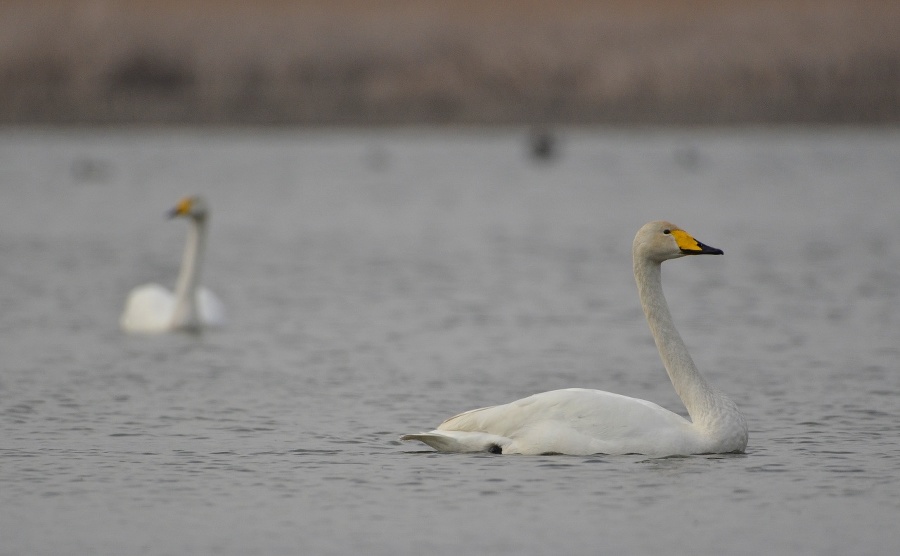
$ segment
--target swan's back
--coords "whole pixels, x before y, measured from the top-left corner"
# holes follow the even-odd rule
[[[162,332],[170,329],[175,306],[175,299],[172,293],[166,288],[158,284],[148,284],[132,289],[126,301],[126,305],[120,320],[121,329],[129,332],[146,333]]]
[[[201,322],[204,326],[213,327],[225,326],[226,321],[226,316],[225,305],[218,296],[208,289],[204,287],[200,287],[197,291],[197,300],[199,313]]]
[[[152,334],[175,330],[179,327],[173,321],[176,302],[174,294],[166,288],[158,284],[151,283],[136,288],[131,291],[127,299],[125,309],[120,319],[120,327],[127,332]],[[207,327],[221,327],[226,323],[226,314],[224,304],[219,297],[206,288],[202,287],[197,290],[197,303],[201,324]]]
[[[610,454],[647,453],[650,445],[661,452],[674,453],[686,453],[696,448],[697,438],[688,420],[654,403],[604,391],[574,388],[536,394],[507,404],[471,410],[451,418],[442,423],[435,432],[453,433],[486,433],[502,439],[497,445],[503,453],[538,454],[544,453],[587,454],[603,453]]]

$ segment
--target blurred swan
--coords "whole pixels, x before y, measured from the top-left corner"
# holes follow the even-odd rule
[[[646,224],[638,231],[633,243],[633,265],[641,303],[666,371],[690,416],[688,420],[651,402],[598,390],[568,389],[545,392],[503,405],[472,410],[448,419],[432,432],[405,435],[400,439],[422,441],[440,452],[488,452],[508,454],[644,454],[656,457],[693,454],[743,452],[748,442],[748,429],[744,417],[730,398],[707,382],[697,369],[673,323],[661,286],[661,262],[687,255],[724,253],[696,240],[685,231],[668,222],[657,221]]]
[[[205,247],[206,229],[209,213],[206,202],[200,197],[185,197],[168,213],[170,218],[187,217],[191,225],[184,250],[181,269],[174,294],[165,287],[153,283],[140,286],[132,290],[127,299],[125,309],[120,320],[120,325],[125,331],[135,333],[157,333],[176,330],[199,331],[202,327],[223,325],[225,320],[224,305],[216,295],[199,285],[201,266]]]

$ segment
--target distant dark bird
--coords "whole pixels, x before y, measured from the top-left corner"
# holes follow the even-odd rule
[[[111,173],[109,163],[103,160],[86,157],[74,159],[71,166],[71,173],[75,182],[80,184],[95,183],[104,183],[108,181]]]
[[[557,156],[557,147],[555,135],[549,130],[545,128],[536,128],[531,131],[529,139],[530,147],[530,153],[533,158],[540,160],[548,160]]]

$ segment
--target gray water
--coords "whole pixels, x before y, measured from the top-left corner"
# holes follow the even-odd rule
[[[562,135],[559,158],[542,164],[527,158],[522,132],[464,130],[359,132],[4,130],[0,136],[0,555],[247,554],[891,554],[900,550],[900,134],[893,130],[571,131]],[[398,443],[399,434],[429,429],[459,411],[574,385],[646,398],[683,413],[648,334],[631,276],[630,241],[641,223],[662,217],[673,221],[726,255],[666,262],[663,280],[672,311],[698,366],[745,411],[752,431],[746,454],[650,459],[640,456],[520,456],[436,454],[423,445]],[[199,336],[128,337],[116,325],[128,289],[149,280],[173,285],[187,226],[163,213],[187,193],[204,193],[213,208],[204,282],[228,303],[230,325]]]

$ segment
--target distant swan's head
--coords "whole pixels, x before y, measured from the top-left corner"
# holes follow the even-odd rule
[[[670,222],[662,221],[655,221],[646,224],[640,228],[635,237],[633,245],[633,251],[635,256],[658,262],[690,255],[707,254],[721,255],[724,251],[706,245],[698,241],[685,231]]]
[[[169,218],[184,217],[189,217],[195,220],[201,220],[205,219],[208,213],[208,207],[204,199],[199,196],[189,196],[180,200],[176,206],[167,213]]]

